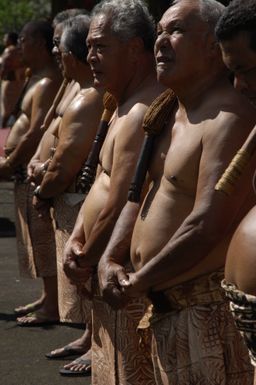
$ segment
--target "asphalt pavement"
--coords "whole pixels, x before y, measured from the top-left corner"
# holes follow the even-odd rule
[[[57,347],[62,346],[79,337],[83,331],[82,325],[54,325],[42,327],[20,327],[16,325],[13,309],[17,306],[32,302],[35,299],[39,297],[41,290],[41,280],[20,279],[18,270],[14,219],[13,196],[13,184],[0,182],[0,187],[0,385],[88,385],[92,382],[90,377],[64,377],[59,374],[59,368],[69,361],[59,360],[50,361],[45,358],[44,354]]]

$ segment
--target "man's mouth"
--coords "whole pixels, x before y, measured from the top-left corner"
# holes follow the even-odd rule
[[[171,63],[173,61],[167,56],[160,56],[156,57],[156,64],[157,68],[165,67]]]

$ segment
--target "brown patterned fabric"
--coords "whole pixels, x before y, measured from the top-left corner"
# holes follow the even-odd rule
[[[143,316],[148,306],[148,300],[144,299],[132,300],[124,310],[120,311],[115,311],[100,297],[98,285],[93,279],[94,288],[92,320],[93,327],[92,350],[92,385],[155,385],[154,375],[150,349],[151,341],[151,335],[146,339],[141,340],[141,336],[136,330],[140,320]]]
[[[228,283],[224,280],[221,283],[222,287],[225,291],[226,295],[229,300],[230,309],[235,321],[237,327],[243,337],[246,344],[248,348],[251,361],[251,364],[256,368],[256,298],[254,295],[246,294],[238,289],[234,284]]]
[[[17,244],[19,264],[20,273],[22,277],[32,278],[41,277],[48,277],[55,276],[57,271],[56,264],[56,252],[54,226],[50,210],[42,217],[39,216],[37,211],[33,208],[32,203],[33,192],[34,188],[29,184],[15,183],[14,193],[16,210],[16,222]]]
[[[216,272],[177,286],[164,292],[169,299],[173,310],[167,313],[154,313],[151,322],[153,335],[152,344],[152,352],[157,385],[253,385],[253,369],[250,362],[247,350],[241,336],[236,328],[226,300],[219,281],[223,278],[223,272]]]
[[[75,196],[74,194],[63,194],[54,199],[54,215],[56,223],[56,231],[57,263],[58,294],[59,312],[61,322],[84,323],[90,318],[91,306],[91,301],[87,300],[82,293],[78,292],[77,287],[71,284],[70,283],[63,270],[62,263],[62,258],[65,245],[72,232],[73,228],[81,206],[83,202],[79,196],[79,194],[76,194],[77,198],[72,205],[72,201]],[[90,282],[87,282],[86,288],[90,289]]]

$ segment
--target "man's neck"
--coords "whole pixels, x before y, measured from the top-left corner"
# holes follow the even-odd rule
[[[156,74],[155,70],[154,59],[150,54],[146,54],[144,60],[138,63],[134,71],[131,71],[131,76],[122,85],[119,89],[108,90],[115,98],[117,102],[117,105],[123,105],[127,101],[134,95],[144,88],[149,81],[149,79],[156,78]]]
[[[87,69],[89,70],[83,68],[81,71],[76,71],[76,76],[75,74],[74,80],[78,83],[79,83],[81,90],[84,89],[92,87],[94,82],[93,81],[93,77],[89,68]]]
[[[210,74],[210,76],[206,76],[195,81],[191,81],[188,86],[178,87],[171,87],[177,96],[180,108],[188,111],[192,111],[196,109],[205,101],[206,101],[210,94],[216,90],[220,87],[227,81],[223,75],[219,73],[214,75]]]
[[[56,65],[53,59],[54,58],[49,57],[44,60],[42,58],[42,60],[38,62],[34,62],[29,65],[30,70],[31,68],[32,76],[44,77],[43,76],[50,70],[48,69],[52,69],[56,68]]]

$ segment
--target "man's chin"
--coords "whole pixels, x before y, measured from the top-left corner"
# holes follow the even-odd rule
[[[98,76],[94,76],[93,81],[94,79],[94,86],[97,87],[104,87],[104,83],[102,78]]]

